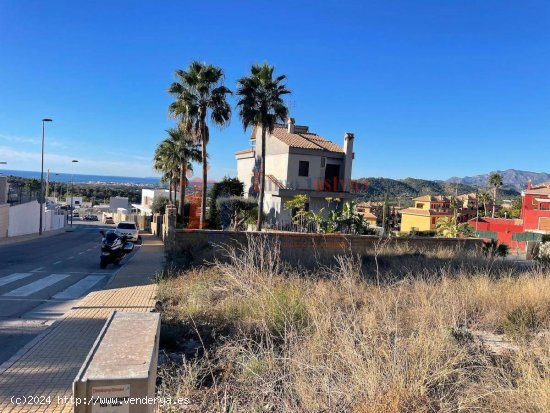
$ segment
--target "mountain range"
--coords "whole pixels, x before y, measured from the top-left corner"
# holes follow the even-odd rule
[[[435,195],[448,195],[457,193],[459,194],[475,192],[481,188],[486,188],[490,173],[460,178],[454,177],[443,181],[439,180],[430,180],[410,178],[402,179],[393,179],[377,177],[362,178],[355,180],[359,187],[359,192],[363,192],[370,198],[380,198],[387,194],[391,198],[410,198],[428,194]],[[534,184],[550,181],[550,174],[542,172],[533,172],[510,169],[503,171],[495,171],[502,175],[504,184],[499,190],[499,195],[506,197],[515,197],[520,195],[521,190],[526,188],[528,180],[531,179]]]
[[[495,171],[502,176],[504,185],[506,187],[512,187],[518,190],[521,190],[526,188],[528,180],[531,179],[534,184],[550,181],[550,174],[543,172],[534,172],[511,169],[500,171]],[[468,185],[487,186],[490,173],[483,174],[472,176],[467,176],[462,178],[456,177],[450,178],[444,182],[451,183],[459,183]]]

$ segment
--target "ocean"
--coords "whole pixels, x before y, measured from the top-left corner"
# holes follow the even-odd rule
[[[160,186],[159,178],[155,177],[132,177],[114,176],[96,175],[74,174],[74,183],[88,183],[92,184],[96,183],[111,184],[141,185],[152,186]],[[40,179],[40,171],[29,171],[7,170],[0,167],[0,173],[6,175],[11,175],[26,178],[31,178]],[[65,173],[50,173],[49,182],[70,182],[73,175]],[[45,170],[44,175],[44,179],[47,180],[47,173]]]

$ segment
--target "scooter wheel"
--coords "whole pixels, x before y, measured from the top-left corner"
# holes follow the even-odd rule
[[[101,259],[100,262],[100,267],[101,269],[105,269],[107,267],[107,263],[106,260]]]

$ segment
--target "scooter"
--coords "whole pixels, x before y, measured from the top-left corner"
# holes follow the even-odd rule
[[[119,265],[124,256],[132,252],[134,245],[132,242],[127,241],[126,236],[120,236],[113,231],[109,231],[106,233],[102,230],[99,231],[103,237],[101,246],[100,267],[102,269],[106,268],[108,264],[112,263],[118,265]]]

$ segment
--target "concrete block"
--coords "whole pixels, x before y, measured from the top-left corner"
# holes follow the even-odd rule
[[[155,408],[154,402],[160,328],[160,315],[156,313],[136,313],[115,311],[107,321],[73,383],[74,413],[153,413]]]

